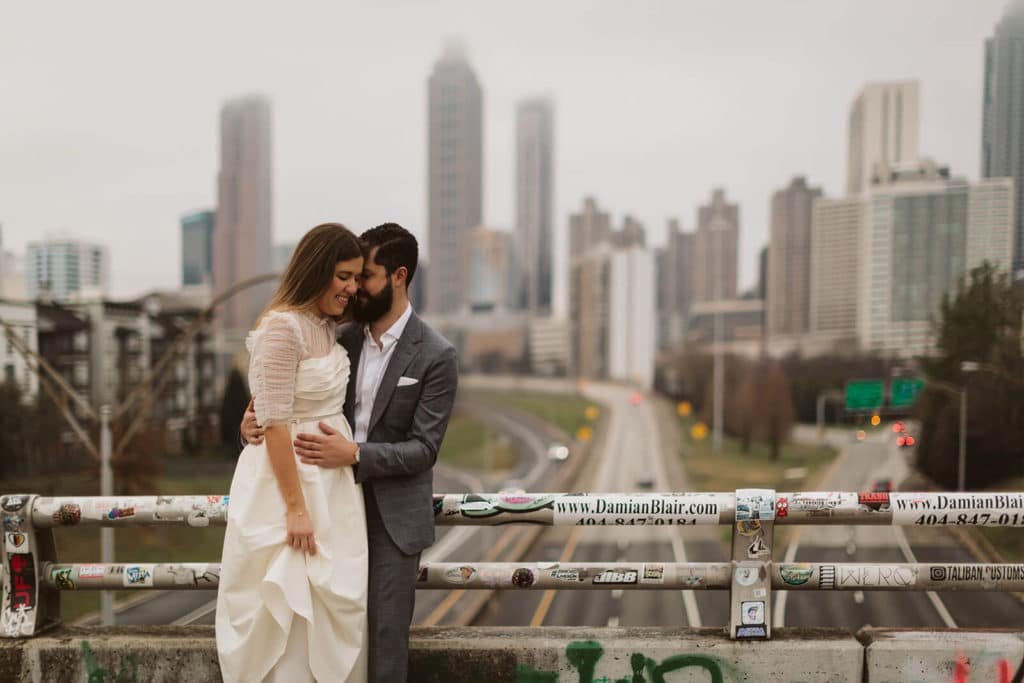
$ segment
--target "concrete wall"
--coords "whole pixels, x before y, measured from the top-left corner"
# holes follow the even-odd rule
[[[608,628],[597,629],[551,627],[543,628],[414,628],[409,679],[418,683],[498,683],[511,680],[518,683],[707,682],[717,683],[774,681],[883,682],[1002,681],[1001,673],[1016,671],[1024,657],[1024,632],[992,631],[975,632],[866,629],[856,636],[834,629],[775,629],[773,641],[736,643],[725,638],[722,629]],[[99,680],[170,682],[220,681],[212,626],[170,627],[125,626],[112,628],[67,628],[27,640],[0,640],[0,681],[76,681]],[[957,678],[958,660],[969,669],[968,679]]]

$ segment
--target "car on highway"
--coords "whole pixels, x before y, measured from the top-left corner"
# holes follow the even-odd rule
[[[636,481],[637,487],[642,490],[650,490],[654,488],[654,479],[653,475],[644,473]]]
[[[547,453],[548,460],[559,461],[564,461],[568,459],[570,452],[569,447],[560,442],[553,442],[548,446]]]
[[[870,488],[872,492],[893,492],[893,484],[891,479],[883,478],[882,479],[878,479],[873,482]]]
[[[911,434],[901,433],[897,438],[896,442],[898,447],[903,448],[915,446],[916,440]]]

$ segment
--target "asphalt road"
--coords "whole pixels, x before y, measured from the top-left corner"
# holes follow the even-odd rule
[[[496,594],[474,623],[478,625],[578,625],[593,626],[725,624],[728,610],[728,596],[723,592],[702,591],[564,590],[548,593],[537,591],[506,591]],[[654,402],[645,399],[635,406],[630,402],[632,391],[621,386],[590,384],[585,392],[588,397],[605,405],[611,412],[603,450],[590,456],[595,461],[579,489],[592,492],[637,492],[640,480],[651,479],[654,491],[686,490],[684,479],[677,458],[666,459],[663,454],[675,452],[673,446],[664,443],[668,436],[659,421]],[[714,527],[673,528],[631,527],[556,527],[545,531],[524,562],[593,562],[719,561],[725,558]]]
[[[861,593],[820,591],[810,592],[792,591],[782,600],[777,599],[773,623],[777,626],[833,626],[855,630],[866,625],[893,627],[957,627],[961,628],[1018,627],[1024,623],[1024,606],[1013,595],[997,592],[948,592],[940,593],[869,591]],[[943,528],[874,526],[837,527],[804,527],[798,538],[795,561],[878,562],[977,562]],[[892,431],[880,428],[862,442],[855,442],[849,433],[830,432],[830,439],[842,450],[838,463],[821,489],[826,490],[865,491],[878,479],[887,478],[897,484],[908,476],[913,456],[912,449],[898,449]],[[794,562],[792,549],[784,548],[774,558]]]

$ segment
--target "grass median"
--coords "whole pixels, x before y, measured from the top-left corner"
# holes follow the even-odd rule
[[[456,412],[451,419],[438,457],[440,461],[454,467],[490,472],[512,469],[518,459],[515,445],[507,435],[498,432],[487,425],[483,420],[464,414]]]
[[[568,395],[518,392],[513,394],[491,391],[473,391],[470,395],[495,406],[506,407],[532,415],[564,432],[568,438],[572,438],[581,427],[593,428],[593,422],[587,418],[587,408],[596,405],[579,394]]]

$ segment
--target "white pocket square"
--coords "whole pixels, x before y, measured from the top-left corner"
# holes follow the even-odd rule
[[[417,384],[419,380],[414,378],[402,376],[399,379],[397,383],[397,387],[409,386]]]

